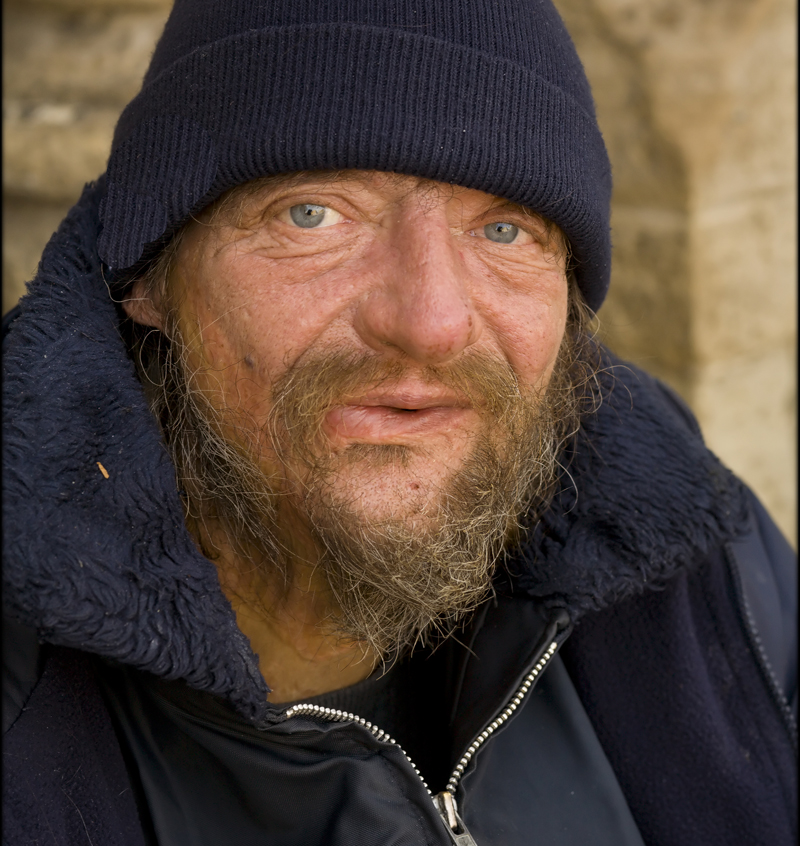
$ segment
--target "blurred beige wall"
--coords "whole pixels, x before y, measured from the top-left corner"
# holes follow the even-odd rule
[[[600,314],[604,336],[613,349],[671,383],[695,409],[710,447],[757,491],[788,536],[796,545],[796,31],[794,2],[785,0],[556,0],[586,67],[614,169],[615,188],[612,217],[615,252],[612,294]],[[170,4],[163,0],[6,0],[4,7],[4,183],[3,312],[13,306],[36,267],[42,247],[84,185],[104,170],[116,116],[136,91]]]

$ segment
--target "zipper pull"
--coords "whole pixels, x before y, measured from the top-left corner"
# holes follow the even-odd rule
[[[456,846],[478,846],[458,814],[454,795],[445,789],[434,798],[434,802],[449,834],[452,842]]]

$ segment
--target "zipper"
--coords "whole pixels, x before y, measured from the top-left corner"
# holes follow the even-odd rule
[[[313,716],[332,722],[353,722],[368,730],[377,740],[393,745],[400,750],[424,786],[443,822],[454,846],[478,846],[458,813],[455,794],[462,776],[473,757],[486,742],[513,714],[520,706],[540,675],[558,650],[558,642],[553,639],[545,651],[523,680],[505,706],[475,739],[458,762],[444,790],[434,795],[421,775],[418,768],[398,743],[382,729],[361,717],[352,713],[307,703],[301,703],[288,708],[285,714],[286,719],[299,715]],[[554,631],[567,627],[560,619],[548,633],[552,638]]]
[[[478,736],[468,748],[456,766],[444,791],[454,797],[461,777],[472,758],[489,737],[509,719],[520,705],[533,686],[537,678],[549,663],[558,648],[557,641],[552,641],[546,651],[533,668],[526,676],[514,695],[502,711]]]
[[[776,676],[759,635],[746,595],[741,574],[735,555],[726,543],[726,553],[725,557],[734,585],[738,606],[739,616],[758,665],[766,682],[770,695],[778,709],[789,734],[793,749],[797,754],[798,746],[798,730],[796,720],[783,692],[782,687]]]
[[[301,703],[288,708],[285,714],[286,719],[299,715],[307,715],[317,717],[332,722],[353,722],[365,728],[379,741],[393,745],[400,750],[424,786],[429,795],[433,796],[427,784],[422,777],[419,770],[401,746],[388,734],[375,725],[361,717],[352,713],[307,703]]]

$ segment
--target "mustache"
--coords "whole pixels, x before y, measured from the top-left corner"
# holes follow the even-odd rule
[[[468,350],[457,359],[445,365],[415,367],[402,360],[389,360],[375,353],[340,350],[330,350],[323,353],[306,353],[273,384],[270,411],[266,424],[270,441],[279,457],[286,458],[290,454],[312,467],[325,443],[323,424],[327,413],[350,397],[392,386],[412,377],[426,384],[449,388],[480,413],[505,426],[513,420],[520,401],[535,401],[536,396],[522,390],[516,375],[508,362],[486,351]]]

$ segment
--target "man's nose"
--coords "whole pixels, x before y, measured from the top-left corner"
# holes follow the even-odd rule
[[[424,365],[442,364],[456,357],[479,338],[482,330],[482,321],[474,303],[469,274],[443,212],[437,209],[407,214],[392,226],[387,235],[387,242],[380,245],[375,285],[360,303],[355,319],[355,328],[365,343],[383,353],[393,349]]]

